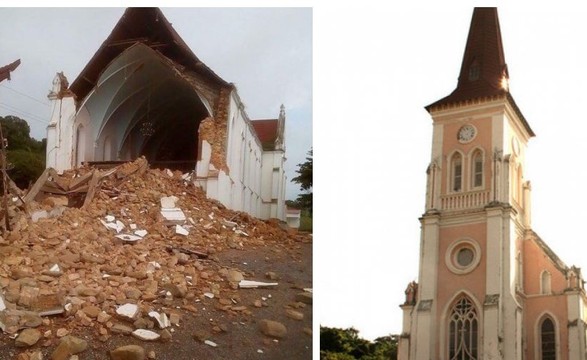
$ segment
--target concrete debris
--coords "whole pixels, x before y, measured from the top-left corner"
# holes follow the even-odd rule
[[[150,330],[144,329],[138,329],[134,331],[133,330],[132,335],[137,338],[144,341],[152,341],[156,340],[160,338],[160,335]]]
[[[161,313],[161,314],[155,311],[152,311],[148,313],[149,317],[150,317],[156,320],[160,329],[165,329],[165,328],[170,326],[171,324],[170,320],[169,319],[165,313]]]
[[[177,208],[173,208],[169,209],[161,209],[160,214],[167,220],[171,222],[178,222],[182,223],[185,222],[186,218],[185,214],[181,209]]]
[[[51,347],[61,341],[53,353],[53,358],[69,359],[74,353],[72,336],[81,329],[105,342],[109,337],[136,332],[147,338],[163,336],[163,330],[184,330],[178,323],[188,321],[191,316],[223,311],[242,316],[253,316],[258,304],[249,307],[253,300],[245,304],[238,294],[239,288],[273,286],[278,284],[243,280],[245,272],[237,268],[242,263],[220,264],[217,254],[232,248],[245,249],[272,246],[277,248],[297,246],[295,242],[308,242],[308,235],[291,233],[280,228],[275,220],[261,221],[245,213],[228,210],[218,202],[207,199],[205,191],[179,174],[169,177],[165,171],[149,168],[145,159],[141,158],[108,170],[96,169],[86,166],[66,171],[61,175],[48,168],[23,198],[27,211],[19,200],[11,203],[8,212],[11,231],[0,237],[0,329],[24,345],[27,334],[38,334],[25,329],[35,329],[44,334],[35,346]],[[141,316],[152,312],[158,313],[159,317]],[[161,335],[148,330],[161,327]],[[221,324],[214,323],[210,328],[222,329]],[[65,316],[46,317],[58,314]]]
[[[205,344],[210,346],[213,347],[217,347],[218,345],[214,342],[209,340],[205,340],[204,342]]]
[[[269,283],[256,281],[246,280],[242,279],[239,283],[239,287],[242,288],[252,288],[267,287],[276,286],[279,284],[277,283]]]
[[[176,207],[176,203],[179,199],[175,196],[170,196],[166,197],[161,197],[160,202],[162,210],[163,209],[175,209]]]
[[[142,239],[143,237],[135,235],[129,234],[117,234],[119,235],[115,235],[115,237],[121,240],[128,242],[135,242]]]
[[[123,318],[130,320],[134,320],[137,317],[138,313],[138,306],[135,304],[127,303],[117,308],[116,313]]]
[[[235,228],[238,224],[235,222],[234,222],[227,220],[223,220],[222,223],[222,225],[229,229],[231,229]]]
[[[176,235],[177,234],[186,236],[189,235],[189,231],[180,225],[176,225],[175,228]]]
[[[133,232],[135,233],[134,234],[141,237],[141,238],[145,237],[148,233],[148,231],[146,230],[137,230]]]

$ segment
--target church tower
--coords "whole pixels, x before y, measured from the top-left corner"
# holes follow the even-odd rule
[[[473,14],[456,89],[449,95],[427,106],[433,122],[431,161],[428,167],[425,211],[421,218],[420,259],[418,281],[410,284],[406,291],[406,300],[402,307],[404,313],[403,332],[400,338],[398,358],[423,360],[512,359],[585,359],[585,330],[584,311],[585,297],[579,269],[567,267],[531,229],[530,184],[524,177],[527,143],[535,135],[509,91],[507,70],[496,8],[475,8]]]

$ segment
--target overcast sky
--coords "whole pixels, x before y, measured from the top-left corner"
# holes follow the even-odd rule
[[[260,8],[162,8],[163,13],[199,59],[226,81],[235,83],[250,119],[277,118],[281,103],[286,107],[286,140],[287,154],[286,169],[288,180],[286,198],[295,199],[299,191],[299,185],[289,182],[296,174],[297,164],[303,162],[312,145],[312,8],[300,8],[264,9]],[[23,64],[12,74],[12,81],[0,83],[0,116],[15,115],[26,120],[31,128],[31,135],[38,139],[46,137],[46,128],[50,115],[50,108],[47,96],[56,72],[63,71],[71,84],[110,33],[126,8],[0,8],[0,67],[20,58]]]

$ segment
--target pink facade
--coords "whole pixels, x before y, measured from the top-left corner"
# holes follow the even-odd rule
[[[531,228],[530,185],[524,175],[527,144],[534,134],[510,93],[507,84],[509,77],[501,43],[501,36],[496,8],[475,8],[472,20],[457,88],[448,96],[426,107],[434,123],[431,161],[427,171],[426,210],[420,219],[422,226],[419,279],[407,287],[405,304],[400,305],[404,312],[403,331],[400,337],[398,358],[423,360],[438,359],[458,360],[477,359],[586,359],[585,343],[587,318],[584,311],[587,300],[579,268],[567,266]]]

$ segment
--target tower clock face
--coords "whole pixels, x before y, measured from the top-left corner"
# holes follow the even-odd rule
[[[476,134],[477,133],[476,128],[471,125],[465,125],[459,129],[457,136],[459,142],[463,143],[467,143],[471,141],[475,138]]]

